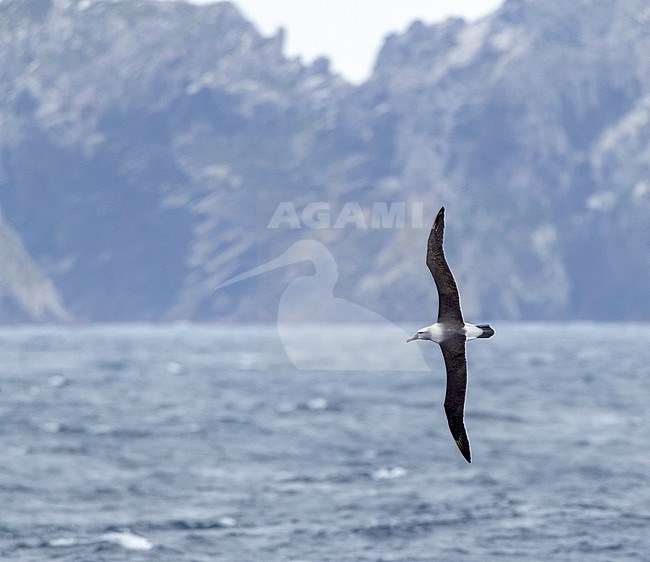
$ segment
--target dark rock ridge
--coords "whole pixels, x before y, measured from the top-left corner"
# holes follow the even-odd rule
[[[602,1],[510,0],[497,12],[472,24],[455,18],[430,27],[416,22],[404,33],[387,37],[370,80],[356,87],[331,72],[325,58],[308,66],[283,54],[283,32],[263,38],[229,1],[201,7],[174,1],[2,0],[0,12],[0,321],[147,321],[186,320],[273,321],[281,294],[292,280],[315,271],[308,263],[291,265],[217,291],[216,287],[230,277],[281,255],[293,242],[307,238],[321,241],[337,262],[338,280],[333,293],[394,320],[433,318],[437,307],[432,283],[423,261],[429,221],[442,203],[447,207],[447,254],[462,290],[465,315],[472,319],[649,319],[650,313],[650,11],[645,0]],[[404,205],[404,228],[381,228],[372,205]],[[311,305],[291,312],[297,320],[325,317]],[[276,229],[268,225],[282,203],[287,213]],[[315,201],[327,204],[314,214],[302,210]]]

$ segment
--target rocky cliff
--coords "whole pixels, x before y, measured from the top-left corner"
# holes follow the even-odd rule
[[[556,0],[510,0],[495,13],[473,24],[453,19],[430,27],[416,22],[403,34],[387,37],[371,79],[356,88],[331,72],[324,58],[308,66],[283,54],[283,34],[265,38],[228,2],[205,6],[147,0],[105,2],[82,0],[5,0],[0,3],[0,210],[0,321],[81,319],[92,321],[227,320],[274,320],[282,291],[298,276],[319,272],[315,256],[299,256],[299,262],[220,290],[214,289],[232,276],[280,256],[298,240],[317,239],[332,257],[338,271],[334,294],[392,319],[433,317],[432,283],[423,262],[428,225],[440,205],[448,207],[447,254],[462,290],[465,315],[474,319],[649,319],[650,305],[650,11],[642,0],[560,2]],[[316,312],[306,305],[294,317],[308,321]]]

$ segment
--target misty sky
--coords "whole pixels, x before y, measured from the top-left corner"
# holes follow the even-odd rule
[[[451,15],[459,15],[469,19],[480,17],[494,10],[502,4],[502,0],[356,0],[352,1],[330,0],[236,0],[233,1],[265,35],[273,34],[280,25],[287,30],[286,52],[290,56],[301,55],[306,63],[323,54],[332,60],[332,68],[357,83],[369,75],[376,55],[384,37],[392,31],[402,31],[413,21],[417,19],[430,23],[442,20]],[[206,3],[205,0],[194,0],[198,3]]]

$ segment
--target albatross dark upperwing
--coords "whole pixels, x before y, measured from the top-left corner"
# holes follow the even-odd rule
[[[436,285],[439,297],[438,322],[453,324],[464,325],[460,304],[460,299],[456,283],[444,256],[443,247],[444,223],[444,207],[442,207],[436,217],[429,236],[426,262]]]
[[[464,425],[464,408],[467,380],[467,367],[465,349],[465,336],[457,335],[443,341],[440,345],[446,366],[447,376],[446,394],[444,405],[451,433],[460,451],[466,460],[471,463],[470,443]]]

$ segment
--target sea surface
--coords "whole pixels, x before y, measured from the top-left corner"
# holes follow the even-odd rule
[[[169,326],[5,327],[0,330],[0,559],[11,561],[492,561],[587,561],[650,560],[650,324],[502,324],[494,323],[495,338],[468,342],[470,379],[465,418],[472,449],[472,465],[463,460],[449,433],[443,411],[445,378],[438,346],[424,341],[386,349],[386,371],[340,370],[347,354],[363,357],[364,344],[377,336],[372,327],[296,326],[310,342],[321,342],[319,370],[300,370],[292,364],[274,326]],[[422,350],[432,370],[399,369]]]

